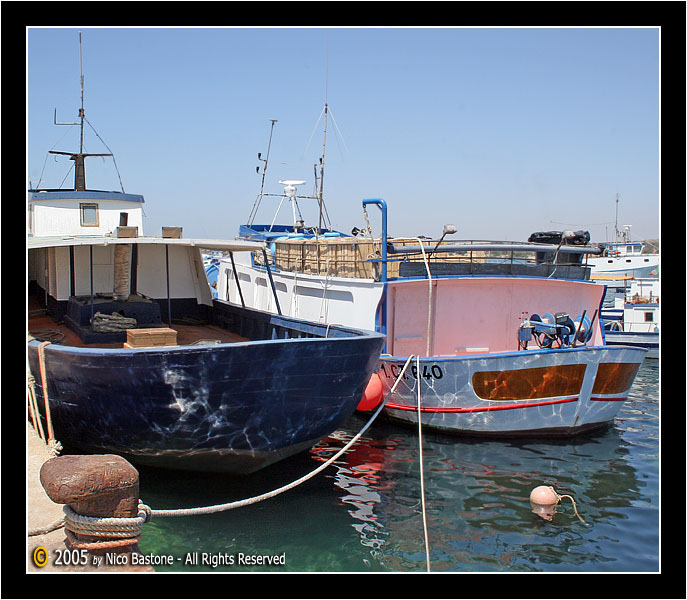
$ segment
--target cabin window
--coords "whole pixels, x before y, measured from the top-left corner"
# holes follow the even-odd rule
[[[128,213],[124,212],[120,212],[119,222],[119,226],[127,226],[128,224]]]
[[[80,222],[82,227],[95,227],[99,226],[98,204],[92,203],[80,203]]]
[[[647,322],[653,322],[653,312],[644,312],[644,321]]]

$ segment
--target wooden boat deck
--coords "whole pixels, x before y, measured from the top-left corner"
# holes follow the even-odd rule
[[[59,343],[63,345],[96,348],[123,348],[122,342],[100,343],[85,344],[78,335],[63,323],[58,323],[44,312],[35,298],[29,296],[28,311],[28,332],[36,337],[39,332],[55,332],[56,338],[61,337],[56,334],[58,333],[64,336],[59,339]],[[173,329],[177,331],[177,345],[187,345],[202,340],[219,340],[224,343],[229,342],[249,341],[249,339],[213,325],[205,324],[185,324],[173,323]]]

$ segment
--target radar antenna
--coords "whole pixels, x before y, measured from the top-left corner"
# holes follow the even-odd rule
[[[284,199],[288,198],[292,206],[294,229],[294,231],[304,228],[304,222],[297,201],[297,188],[296,186],[305,184],[307,182],[303,180],[280,180],[279,183],[285,186],[280,202],[269,229],[271,232],[273,227],[284,200]]]
[[[110,156],[114,158],[112,153],[102,154],[83,153],[84,125],[85,116],[84,107],[84,81],[82,59],[82,33],[79,31],[79,49],[80,71],[81,105],[78,113],[79,119],[79,123],[65,123],[57,122],[56,115],[56,107],[54,114],[54,124],[71,126],[76,125],[80,125],[80,145],[78,153],[65,152],[49,150],[49,153],[59,155],[65,155],[70,157],[70,159],[75,161],[75,178],[74,187],[75,191],[86,191],[85,172],[85,158],[97,156],[101,157]]]

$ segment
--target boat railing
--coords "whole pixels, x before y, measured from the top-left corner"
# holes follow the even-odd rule
[[[590,267],[586,266],[585,254],[597,252],[596,248],[525,243],[423,239],[421,249],[417,238],[392,238],[387,241],[386,275],[388,279],[400,277],[424,276],[426,272],[424,252],[433,274],[442,275],[496,274],[541,276],[558,278],[589,279]],[[381,239],[347,237],[336,239],[318,238],[276,241],[269,245],[271,268],[279,271],[336,277],[380,279],[383,260]],[[264,266],[264,259],[260,253],[255,253],[255,264]]]
[[[377,335],[341,325],[316,323],[239,306],[223,300],[213,299],[212,324],[228,330],[250,340],[267,340],[288,339],[352,337],[366,334]]]

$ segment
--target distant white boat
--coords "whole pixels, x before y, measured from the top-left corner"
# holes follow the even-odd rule
[[[648,350],[647,358],[659,358],[660,320],[660,280],[656,278],[632,279],[624,297],[615,299],[615,305],[613,309],[602,309],[601,314],[605,324],[605,340],[608,345],[618,345],[643,347]]]
[[[608,275],[620,277],[648,277],[657,270],[660,265],[660,254],[642,254],[643,248],[647,245],[642,242],[613,242],[599,245],[604,250],[601,256],[588,258],[588,263],[591,267],[591,278],[600,275]]]
[[[639,241],[631,241],[630,231],[631,225],[624,225],[622,232],[618,225],[618,211],[619,195],[616,195],[615,241],[598,244],[603,251],[600,256],[588,258],[588,264],[591,268],[591,278],[601,275],[608,275],[618,277],[633,277],[637,278],[655,275],[660,263],[660,254],[651,254],[643,253],[647,244]]]

